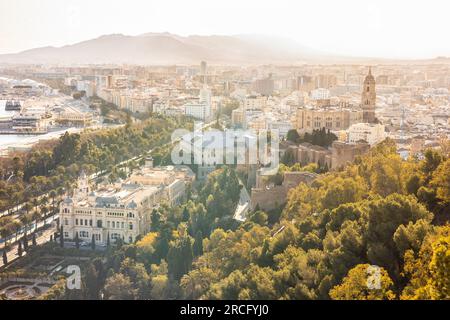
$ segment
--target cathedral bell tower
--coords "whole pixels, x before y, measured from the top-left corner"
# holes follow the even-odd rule
[[[364,81],[362,94],[361,99],[361,104],[363,112],[363,121],[366,123],[372,123],[376,122],[375,115],[376,95],[375,86],[376,85],[375,80],[371,72],[371,68],[369,66],[369,72]]]

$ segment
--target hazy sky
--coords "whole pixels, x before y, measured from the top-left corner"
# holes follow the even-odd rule
[[[181,35],[197,34],[201,35],[216,34],[256,34],[279,35],[294,39],[304,45],[328,52],[356,56],[418,58],[442,55],[450,56],[450,0],[256,0],[0,0],[0,53],[9,53],[42,46],[60,46],[94,38],[104,34],[118,33],[133,35],[149,32],[169,32]]]

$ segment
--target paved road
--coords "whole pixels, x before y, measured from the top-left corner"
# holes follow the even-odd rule
[[[27,228],[27,234],[30,234],[36,230],[39,229],[43,228],[45,225],[49,225],[59,217],[59,213],[54,215],[46,218],[45,221],[43,220],[36,223],[36,221],[30,222],[30,223]],[[16,234],[12,235],[8,238],[9,243],[13,242],[14,243],[18,240],[20,240],[23,236],[25,231],[25,227],[19,231],[17,235]],[[5,239],[1,238],[0,239],[0,244],[4,244],[5,243]]]
[[[50,240],[50,236],[54,233],[54,227],[50,226],[46,229],[38,232],[37,234],[36,241],[38,245],[44,244]],[[7,252],[8,263],[10,263],[20,257],[17,254],[18,249],[18,245],[17,243],[10,247],[12,248]],[[3,265],[3,260],[0,256],[0,267],[4,266]],[[22,257],[26,255],[26,251],[23,251]],[[30,240],[29,245],[31,245],[31,238],[28,240]]]

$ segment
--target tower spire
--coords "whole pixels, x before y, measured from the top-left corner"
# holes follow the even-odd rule
[[[371,71],[371,66],[369,66],[368,74],[365,78],[363,86],[362,99],[363,121],[367,123],[374,123],[375,121],[376,94],[376,89],[375,87],[376,83]]]

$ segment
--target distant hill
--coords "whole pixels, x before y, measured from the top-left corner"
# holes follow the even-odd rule
[[[119,34],[105,35],[95,39],[61,47],[45,47],[33,49],[13,54],[6,54],[0,55],[0,63],[95,64],[119,63],[150,65],[179,64],[196,64],[203,60],[217,64],[295,64],[313,62],[346,61],[348,58],[325,54],[303,46],[289,39],[274,37],[251,35],[223,36],[216,35],[208,36],[199,36],[195,35],[184,37],[168,33],[147,33],[136,36],[130,36]]]
[[[223,36],[219,35],[203,36],[193,35],[184,37],[169,33],[148,33],[136,36],[130,36],[119,34],[104,35],[98,38],[60,47],[45,47],[28,50],[18,53],[0,55],[0,63],[16,63],[71,64],[128,64],[151,65],[184,64],[197,64],[203,59],[210,63],[227,65],[238,64],[284,64],[325,63],[364,63],[368,64],[385,63],[408,63],[412,61],[357,57],[347,57],[331,53],[321,52],[301,45],[295,41],[287,38],[256,35],[245,35]],[[425,63],[448,63],[448,58],[441,57],[433,60],[424,60]]]

